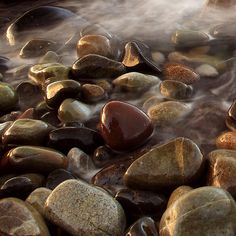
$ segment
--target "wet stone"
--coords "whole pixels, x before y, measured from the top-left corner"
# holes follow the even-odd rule
[[[201,77],[214,78],[218,76],[219,74],[219,73],[213,66],[206,64],[204,64],[196,68],[196,73],[198,73]]]
[[[155,76],[147,75],[141,73],[135,72],[132,72],[121,75],[112,82],[114,86],[122,89],[126,91],[135,92],[140,91],[144,91],[153,86],[160,83],[160,79],[159,78]]]
[[[4,174],[6,175],[1,174],[0,179],[0,189],[2,185],[8,180],[14,177],[16,177],[16,175],[14,174]]]
[[[194,235],[213,235],[218,236],[225,235],[229,236],[231,235],[235,235],[236,231],[236,227],[235,223],[236,217],[236,211],[235,202],[229,193],[220,188],[210,187],[202,187],[193,190],[185,194],[181,197],[173,204],[169,207],[163,215],[160,224],[160,236],[164,236],[167,235],[171,236]]]
[[[2,137],[2,141],[4,145],[41,145],[45,143],[49,132],[53,129],[50,125],[40,120],[28,119],[19,119],[15,121],[14,121],[12,125],[6,130]]]
[[[44,185],[45,183],[45,176],[41,174],[37,173],[25,173],[18,176],[19,177],[25,177],[29,179],[30,179],[31,183],[32,181],[33,189],[34,189],[38,188]]]
[[[94,81],[95,84],[102,88],[103,88],[103,90],[107,93],[113,92],[112,91],[112,85],[108,80],[104,79],[98,79]]]
[[[198,147],[194,142],[189,139],[180,137],[166,143],[160,146],[155,147],[134,161],[127,170],[124,176],[124,181],[126,185],[136,189],[140,189],[158,191],[158,190],[172,188],[181,185],[192,183],[197,180],[200,176],[204,162],[202,153]]]
[[[127,230],[125,234],[125,236],[158,236],[158,228],[156,222],[150,217],[142,217],[132,224]]]
[[[236,121],[236,99],[231,105],[228,111],[228,116],[232,119]]]
[[[190,86],[178,81],[170,80],[164,80],[166,81],[162,81],[160,85],[160,91],[163,96],[174,99],[186,99],[190,98],[193,92],[193,88]]]
[[[55,169],[62,168],[67,168],[67,158],[61,153],[55,150],[43,147],[27,146],[21,146],[11,150],[7,153],[4,156],[0,161],[0,166],[2,171],[10,169],[19,172],[23,172],[32,171],[38,173],[48,173]]]
[[[76,98],[78,95],[81,89],[81,86],[79,82],[72,80],[60,80],[62,81],[57,81],[49,84],[46,89],[46,101],[49,107],[58,108],[63,101],[64,100],[68,98]]]
[[[21,58],[32,58],[42,56],[46,53],[51,50],[54,51],[58,47],[56,43],[56,42],[51,41],[42,39],[35,39],[28,41],[22,48],[19,55],[20,55]]]
[[[226,132],[220,135],[216,138],[216,145],[218,149],[231,149],[236,150],[236,133],[234,130],[233,132],[229,131],[231,132]]]
[[[83,234],[84,236],[95,235],[102,235],[106,236],[111,235],[117,236],[122,235],[125,227],[125,215],[123,210],[119,203],[103,190],[89,185],[84,182],[77,180],[67,180],[52,191],[47,200],[45,205],[45,209],[47,217],[51,221],[62,228],[69,233],[73,235],[78,235]]]
[[[14,121],[23,113],[20,111],[13,111],[9,113],[0,117],[0,123],[8,122],[10,121]]]
[[[49,236],[50,234],[46,225],[41,215],[29,204],[19,199],[15,198],[6,198],[1,200],[0,201],[0,227],[2,235],[26,235],[45,236]]]
[[[186,66],[182,64],[176,63],[168,63],[164,65],[163,72],[165,79],[179,81],[188,85],[192,84],[196,82],[200,79],[199,75],[192,70],[191,68]]]
[[[50,111],[48,112],[47,112],[40,117],[41,120],[55,127],[59,127],[61,125],[61,121],[58,119],[57,112],[55,111]]]
[[[170,125],[178,122],[190,112],[190,107],[184,103],[176,101],[165,101],[167,102],[162,102],[156,105],[152,106],[148,109],[147,113],[149,117],[155,125],[161,126]]]
[[[100,132],[106,143],[108,145],[113,149],[122,151],[132,149],[141,145],[145,143],[152,134],[153,130],[153,126],[150,120],[146,114],[142,111],[136,107],[130,104],[118,101],[113,101],[106,104],[103,108],[100,115]],[[122,114],[126,114],[125,116]]]
[[[97,102],[104,99],[106,97],[106,93],[103,88],[98,85],[92,84],[83,84],[81,88],[81,95],[82,99],[86,101],[86,102],[90,102],[92,103]]]
[[[94,54],[90,54],[81,58],[74,62],[72,66],[72,70],[71,71],[73,78],[77,80],[85,78],[113,78],[125,73],[125,68],[123,64],[119,62],[110,59],[106,57]]]
[[[90,153],[94,151],[94,149],[103,144],[103,140],[99,133],[94,130],[87,128],[83,127],[79,128],[73,127],[63,127],[65,128],[60,128],[50,132],[49,137],[49,146],[61,151],[66,154],[68,153],[71,148],[76,147],[80,148],[82,150],[87,153]]]
[[[92,111],[89,105],[83,103],[77,100],[73,99],[65,99],[61,104],[58,110],[58,117],[63,123],[70,122],[75,122],[73,121],[79,122],[83,122],[89,119],[89,117],[92,115]]]

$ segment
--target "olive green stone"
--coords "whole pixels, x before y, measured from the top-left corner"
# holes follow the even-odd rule
[[[65,99],[61,104],[58,111],[58,115],[59,119],[63,122],[74,122],[72,121],[82,122],[86,120],[91,116],[92,112],[89,106],[81,102],[74,99]]]
[[[8,84],[3,82],[0,82],[0,113],[5,113],[3,112],[9,111],[17,104],[18,100],[17,94],[16,93],[12,87]]]
[[[187,184],[198,179],[199,175],[201,172],[203,164],[203,156],[200,150],[196,144],[192,141],[186,138],[179,137],[160,146],[155,147],[134,161],[127,170],[124,176],[125,184],[133,188],[142,189],[152,190],[156,191],[165,188],[163,189]]]
[[[214,236],[231,236],[236,235],[236,207],[235,202],[229,193],[224,190],[220,188],[210,187],[203,187],[192,190],[185,194],[173,203],[166,211],[163,215],[160,222],[160,236],[201,236],[199,235]]]

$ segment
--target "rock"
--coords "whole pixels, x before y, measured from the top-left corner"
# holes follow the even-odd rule
[[[44,147],[26,146],[21,146],[10,150],[9,152],[5,154],[3,158],[0,161],[0,166],[2,171],[7,171],[8,169],[13,170],[19,172],[25,172],[30,171],[38,173],[48,173],[56,169],[61,168],[66,168],[68,161],[66,157],[61,153],[53,149],[48,148]]]
[[[121,75],[112,82],[115,86],[125,90],[126,91],[136,92],[139,91],[144,91],[149,88],[155,85],[160,83],[160,79],[158,77],[150,75],[146,75],[141,73],[135,72],[132,72]]]
[[[141,145],[145,143],[152,134],[153,130],[153,126],[150,120],[145,113],[140,110],[136,107],[127,103],[122,102],[118,101],[113,101],[107,103],[103,108],[100,114],[100,132],[106,143],[108,145],[113,149],[122,151],[132,149]],[[122,114],[126,114],[125,116]]]
[[[29,204],[19,199],[15,198],[7,198],[0,200],[0,231],[2,235],[25,235],[46,236],[50,236],[48,229],[41,215]]]
[[[163,215],[160,224],[160,236],[164,236],[167,235],[171,236],[194,235],[214,235],[216,236],[227,235],[227,236],[236,234],[236,227],[235,223],[236,217],[236,213],[235,202],[229,193],[228,193],[222,189],[213,187],[202,187],[193,190],[185,194],[181,197],[173,204],[169,207]]]
[[[234,132],[229,131],[231,132],[226,132],[220,135],[216,138],[216,145],[218,149],[231,149],[236,150],[236,132],[232,131]]]
[[[110,59],[106,57],[94,54],[90,54],[81,58],[73,63],[71,72],[74,79],[76,80],[86,78],[113,78],[125,73],[125,68],[123,64],[119,62]]]
[[[40,57],[39,64],[57,63],[59,63],[60,59],[60,56],[55,52],[53,51],[49,51],[45,53],[45,54],[41,59]]]
[[[233,21],[231,22],[230,21],[214,26],[211,30],[210,28],[210,32],[212,36],[217,38],[222,39],[234,40],[236,36],[236,30],[235,25]],[[227,1],[223,1],[221,2],[225,2]],[[231,2],[233,2],[232,0]]]
[[[190,98],[193,92],[193,88],[190,86],[178,81],[170,80],[165,80],[160,83],[160,91],[163,96],[174,99],[186,99]]]
[[[156,51],[155,51],[151,53],[153,61],[159,65],[159,64],[163,64],[164,63],[166,59],[164,54],[160,52]]]
[[[97,102],[105,98],[106,97],[106,93],[103,88],[98,85],[92,84],[83,84],[81,88],[81,95],[82,99],[83,99],[87,102],[88,102],[92,103]]]
[[[163,72],[165,79],[170,80],[174,80],[182,82],[188,85],[192,84],[196,82],[200,79],[199,75],[196,73],[190,68],[182,64],[176,63],[167,63],[164,65]]]
[[[45,211],[48,219],[68,232],[73,235],[85,235],[83,236],[92,235],[112,235],[117,236],[122,235],[125,227],[125,216],[122,208],[119,203],[115,200],[106,192],[98,188],[89,185],[84,182],[77,180],[67,180],[58,186],[49,196],[45,204]]]
[[[202,77],[214,78],[218,76],[219,74],[219,73],[213,66],[206,64],[204,64],[196,68],[195,72],[196,70],[196,74],[197,73]]]
[[[83,122],[89,119],[92,114],[92,112],[91,108],[87,105],[77,100],[68,98],[69,99],[65,99],[61,104],[58,110],[58,117],[61,121],[65,123],[68,122],[75,122],[73,121],[79,122]]]
[[[45,144],[48,134],[53,128],[53,127],[46,123],[40,120],[28,119],[19,119],[15,121],[14,121],[12,125],[5,131],[2,137],[2,141],[4,145],[41,145]]]
[[[14,89],[8,84],[3,82],[0,82],[0,113],[3,114],[8,111],[9,111],[16,106],[17,102],[18,102],[18,98],[16,93]]]
[[[109,80],[105,79],[98,79],[94,81],[95,84],[102,88],[103,88],[103,90],[107,93],[111,93],[113,88],[112,85]]]
[[[162,126],[170,125],[178,122],[190,112],[190,107],[185,104],[181,102],[173,101],[165,101],[167,102],[162,102],[156,105],[152,106],[148,109],[147,113],[149,117],[155,125]]]
[[[178,186],[187,184],[192,183],[197,180],[200,176],[202,169],[204,161],[203,156],[197,145],[192,141],[186,138],[177,138],[160,146],[155,147],[134,161],[129,167],[126,172],[124,176],[124,181],[127,186],[138,189],[151,190],[156,191],[164,189],[172,188]]]
[[[57,112],[55,111],[50,111],[46,113],[41,116],[40,119],[45,122],[55,127],[57,127],[61,126],[61,122],[58,118]]]
[[[79,82],[72,80],[60,80],[62,81],[57,81],[49,84],[46,88],[46,101],[49,107],[58,108],[59,106],[65,99],[70,98],[76,98],[78,95],[81,89],[81,86]]]
[[[52,192],[51,190],[47,188],[41,187],[36,189],[29,195],[25,201],[31,205],[43,216],[44,216],[44,205],[48,197],[51,193]]]

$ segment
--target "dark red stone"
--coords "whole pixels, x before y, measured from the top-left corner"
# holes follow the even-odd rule
[[[136,107],[130,104],[118,101],[111,101],[104,106],[101,112],[100,117],[100,130],[103,137],[107,145],[116,150],[123,151],[132,149],[137,147],[145,143],[152,134],[153,130],[153,126],[148,116],[142,111]]]

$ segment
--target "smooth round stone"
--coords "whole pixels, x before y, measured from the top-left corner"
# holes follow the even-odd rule
[[[193,92],[193,88],[190,86],[178,81],[170,80],[165,80],[160,83],[160,91],[162,95],[169,98],[178,99],[185,99],[190,98]]]
[[[192,84],[196,82],[200,79],[199,75],[190,68],[182,64],[176,63],[168,63],[164,65],[163,72],[165,79],[170,80],[174,80],[182,82],[188,85]]]
[[[6,198],[1,200],[0,201],[0,227],[2,235],[23,235],[46,236],[50,236],[48,229],[44,220],[37,210],[29,204],[19,199],[15,198]]]
[[[45,122],[55,127],[57,127],[61,126],[61,122],[58,118],[57,112],[55,111],[50,111],[46,113],[41,116],[40,119]]]
[[[216,145],[218,149],[231,149],[236,150],[236,133],[234,130],[233,132],[229,131],[231,132],[226,132],[220,135],[216,138]]]
[[[167,208],[173,204],[175,202],[182,196],[192,190],[193,190],[193,188],[189,186],[183,186],[185,185],[181,186],[175,189],[171,194],[168,201]]]
[[[89,54],[95,54],[103,56],[108,58],[112,58],[112,50],[111,46],[110,41],[107,37],[100,35],[86,35],[81,38],[80,39],[77,44],[77,54],[79,58],[80,58]]]
[[[208,164],[208,168],[207,181],[208,185],[209,185],[225,189],[226,190],[236,199],[236,150],[231,150],[221,149],[219,150],[215,150],[208,154],[208,159],[207,157]]]
[[[16,106],[17,102],[18,102],[18,98],[16,93],[14,89],[8,84],[3,82],[0,82],[0,113],[5,113],[3,112],[9,111]]]
[[[85,180],[90,178],[93,177],[89,175],[94,175],[95,167],[93,163],[92,158],[84,152],[78,148],[75,148],[75,147],[71,149],[67,155],[68,159],[68,171],[70,171],[74,176],[79,177]]]
[[[202,77],[214,78],[218,76],[219,74],[219,73],[213,66],[206,64],[204,64],[200,66],[195,69],[196,73],[197,73]]]
[[[79,122],[83,122],[89,119],[92,114],[92,112],[91,108],[87,105],[77,100],[68,98],[69,99],[65,99],[61,104],[58,110],[58,117],[61,121],[65,123],[68,122],[75,122],[73,121]]]
[[[79,82],[72,80],[60,80],[62,81],[57,81],[49,84],[46,88],[46,101],[48,105],[48,106],[53,107],[59,107],[59,106],[65,99],[70,98],[76,98],[78,95],[81,89],[81,86]]]
[[[94,54],[90,54],[81,58],[73,63],[71,72],[74,79],[88,78],[113,78],[125,73],[125,68],[123,64],[119,62],[110,59],[106,57]]]
[[[134,161],[127,170],[124,176],[124,181],[126,185],[132,187],[132,188],[157,191],[163,189],[173,188],[174,187],[191,183],[195,181],[199,178],[203,168],[204,161],[203,156],[200,150],[196,144],[189,139],[180,137],[166,143],[160,146],[155,147]]]
[[[44,216],[44,205],[48,197],[51,193],[52,192],[51,190],[47,188],[41,187],[36,189],[29,195],[25,201],[31,205],[43,216]]]
[[[160,219],[162,215],[166,208],[166,204],[167,202],[164,196],[153,192],[127,189],[122,189],[116,193],[115,199],[120,202],[126,214],[127,218],[131,222],[133,222],[140,218],[144,216],[151,216],[156,219]]]
[[[2,141],[4,145],[41,145],[45,143],[49,132],[53,129],[50,125],[40,120],[28,119],[19,119],[15,121],[14,121],[12,125],[6,130],[2,137]]]
[[[190,112],[190,107],[183,103],[175,101],[165,101],[167,102],[162,102],[156,105],[152,106],[148,109],[147,113],[149,117],[155,125],[161,126],[170,125],[175,123],[179,121],[184,117]]]
[[[106,93],[104,89],[98,85],[94,84],[83,84],[81,88],[81,97],[87,102],[97,102],[105,98],[106,97]]]
[[[236,121],[236,99],[231,105],[228,111],[228,116],[234,120]]]
[[[37,84],[41,86],[43,86],[46,80],[51,77],[56,77],[58,81],[59,80],[66,80],[69,78],[69,74],[70,68],[59,63],[48,63],[44,64],[37,64],[32,66],[29,70],[28,77]]]
[[[104,139],[106,144],[110,146],[113,149],[121,151],[129,150],[139,146],[145,143],[152,134],[153,130],[153,126],[150,120],[146,114],[142,111],[136,107],[130,104],[118,101],[113,101],[107,103],[102,109],[100,116],[100,130],[101,134]]]
[[[2,175],[1,173],[0,180],[0,189],[2,185],[8,180],[14,177],[16,177],[16,175],[14,174],[8,174]]]
[[[129,72],[131,73],[127,73],[120,76],[111,82],[116,86],[114,87],[118,87],[127,91],[136,92],[145,90],[155,85],[160,83],[160,79],[158,77],[150,75],[146,75],[141,73],[135,72]]]
[[[55,150],[49,148],[32,146],[21,146],[15,148],[11,150],[6,154],[4,156],[0,161],[0,166],[3,171],[5,170],[3,169],[9,169],[21,172],[25,172],[29,171],[43,173],[48,173],[52,171],[53,170],[60,168],[66,168],[67,166],[67,158],[61,153]]]
[[[220,236],[225,235],[230,236],[236,234],[236,211],[235,202],[229,193],[220,188],[210,187],[202,187],[193,190],[185,194],[181,197],[173,204],[169,207],[163,215],[160,224],[160,236],[164,236],[167,235],[172,236],[195,235],[211,235]]]
[[[42,56],[46,53],[51,50],[56,50],[57,47],[56,42],[51,41],[42,39],[33,39],[29,41],[22,47],[22,48],[19,55],[22,58],[32,58]]]
[[[99,133],[94,130],[88,128],[82,127],[78,128],[74,127],[63,127],[65,128],[60,128],[50,132],[49,137],[49,146],[61,151],[66,154],[68,153],[71,148],[75,147],[79,148],[85,152],[90,153],[94,151],[94,149],[103,144],[103,140]]]
[[[5,57],[1,56],[0,57],[0,71],[1,73],[5,73],[8,69],[9,68],[8,65],[9,59]]]
[[[158,228],[156,224],[152,218],[150,217],[142,217],[135,222],[129,227],[124,235],[127,236],[158,236]]]
[[[53,171],[48,175],[46,183],[46,188],[53,190],[54,189],[60,184],[65,181],[70,179],[74,179],[74,176],[69,172],[63,169],[57,169]]]
[[[46,101],[42,101],[38,103],[35,108],[35,111],[38,117],[40,117],[46,113],[51,111],[51,108],[48,107]]]
[[[25,177],[31,180],[31,181],[33,185],[33,189],[39,188],[40,187],[44,185],[45,183],[45,176],[41,174],[37,173],[25,173],[18,176],[21,177]]]
[[[166,59],[164,54],[160,52],[156,51],[151,53],[153,61],[158,64],[163,64],[164,63]]]
[[[159,96],[154,95],[153,97],[152,94],[150,98],[149,96],[146,100],[145,99],[143,104],[142,106],[142,110],[144,110],[147,114],[147,110],[148,111],[150,107],[154,106],[162,102],[163,102],[163,98]]]
[[[225,39],[231,39],[231,40],[235,39],[236,35],[236,29],[235,25],[233,21],[231,22],[230,21],[220,24],[217,25],[213,27],[210,31],[213,37]],[[228,1],[220,1],[223,2],[230,2]],[[232,0],[231,2],[233,2],[235,4]],[[219,2],[218,0],[217,2]]]
[[[60,59],[60,57],[56,52],[52,51],[49,51],[45,53],[41,59],[40,57],[39,64],[57,63],[59,63]]]
[[[125,215],[123,210],[119,203],[103,190],[99,189],[79,180],[67,180],[61,184],[55,189],[52,192],[49,196],[45,204],[45,211],[48,219],[57,225],[63,228],[64,230],[73,235],[82,235],[86,236],[95,235],[102,235],[107,236],[111,235],[118,236],[122,235],[125,227]]]

